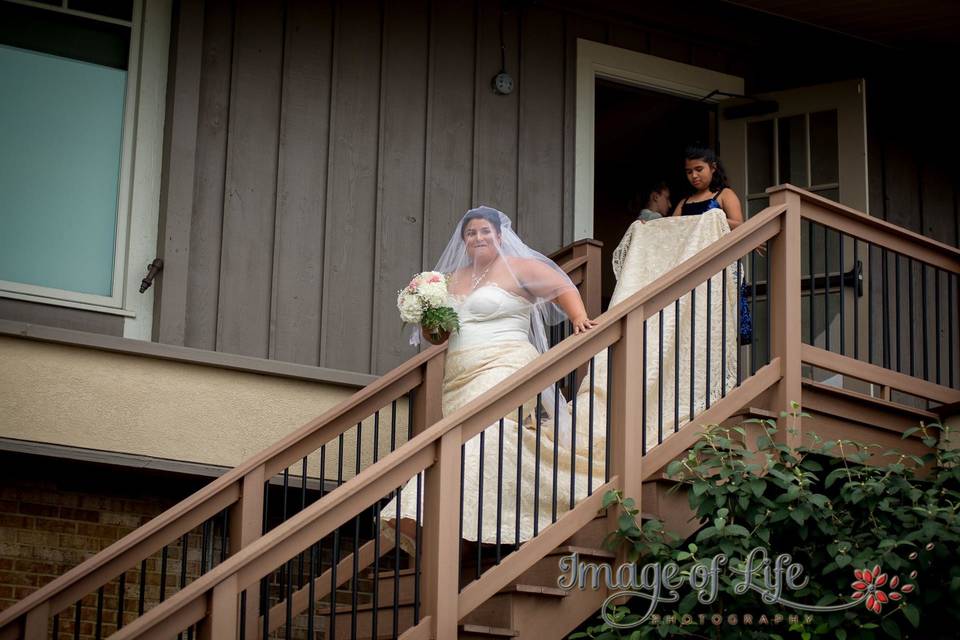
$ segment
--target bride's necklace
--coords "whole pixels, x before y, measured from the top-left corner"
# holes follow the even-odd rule
[[[471,291],[475,290],[484,279],[496,260],[492,260],[479,276],[472,277],[472,284]]]

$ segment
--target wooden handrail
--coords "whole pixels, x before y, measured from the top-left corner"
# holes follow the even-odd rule
[[[858,238],[911,257],[954,273],[960,273],[960,249],[861,212],[790,184],[768,188],[767,193],[771,195],[789,193],[794,194],[801,199],[801,217],[843,232],[848,235]]]
[[[835,353],[804,343],[801,347],[801,355],[803,362],[817,367],[890,388],[921,398],[927,399],[942,404],[948,404],[960,401],[960,390],[938,384],[892,370]]]
[[[246,478],[252,474],[268,479],[336,437],[377,410],[420,386],[429,371],[442,371],[442,359],[446,344],[426,349],[335,406],[247,460],[121,539],[0,613],[0,638],[17,637],[32,619],[39,625],[41,620],[71,604],[226,508],[239,505]],[[598,272],[598,255],[584,253],[600,246],[595,240],[574,242],[553,255],[572,256],[567,267],[571,270]],[[586,287],[585,297],[599,297],[599,287],[595,287],[587,274],[579,277]],[[238,524],[231,521],[231,528],[239,534]],[[248,613],[256,613],[255,608],[250,606]],[[258,483],[247,482],[252,487]]]

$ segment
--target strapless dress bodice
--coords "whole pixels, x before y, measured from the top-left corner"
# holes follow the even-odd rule
[[[474,347],[509,341],[529,341],[528,336],[532,304],[527,300],[496,285],[489,284],[480,287],[465,296],[450,295],[449,303],[457,311],[460,322],[460,330],[451,335],[447,349],[451,352]]]

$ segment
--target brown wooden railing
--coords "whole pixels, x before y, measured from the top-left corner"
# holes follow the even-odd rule
[[[672,450],[682,451],[696,439],[698,428],[683,428],[652,449],[641,464],[635,454],[643,451],[640,431],[631,426],[641,423],[642,395],[635,392],[645,383],[641,362],[645,321],[728,268],[757,246],[774,238],[771,250],[775,255],[786,253],[781,227],[785,206],[770,209],[600,317],[598,329],[568,339],[453,414],[440,419],[387,456],[249,545],[116,634],[117,638],[170,635],[196,625],[202,637],[236,637],[242,626],[240,594],[319,540],[367,510],[390,491],[423,473],[424,509],[422,539],[421,617],[403,637],[454,637],[458,621],[595,517],[606,489],[617,488],[639,498],[641,482],[661,468]],[[462,447],[475,436],[575,369],[588,365],[602,352],[609,356],[610,404],[607,438],[606,481],[508,557],[462,589],[458,589],[459,539],[457,516],[461,500],[460,467]],[[751,398],[782,381],[783,354],[775,350],[773,360],[695,418],[712,422],[726,419]],[[418,394],[419,413],[440,417],[439,385],[426,385],[424,394]],[[439,359],[427,360],[425,377],[439,379]],[[246,634],[255,633],[255,627],[246,626]]]
[[[939,404],[960,401],[958,389],[804,343],[802,325],[802,226],[805,219],[935,266],[954,280],[960,272],[959,251],[789,186],[770,190],[771,205],[735,230],[601,316],[596,330],[570,337],[455,413],[441,418],[442,347],[426,351],[336,409],[314,421],[0,616],[0,637],[47,638],[51,616],[193,528],[229,509],[230,556],[116,633],[115,638],[197,636],[207,638],[263,637],[306,609],[312,618],[317,598],[330,596],[325,614],[334,618],[339,585],[352,580],[354,613],[358,573],[391,549],[392,540],[376,531],[362,547],[355,535],[353,555],[335,554],[330,570],[290,588],[271,606],[264,579],[286,566],[289,585],[292,562],[308,553],[313,568],[319,542],[353,524],[404,485],[422,490],[423,506],[416,572],[418,578],[413,617],[403,638],[454,638],[459,621],[595,517],[606,489],[616,488],[640,502],[642,484],[694,443],[706,425],[723,421],[762,395],[776,411],[803,397],[804,365],[825,368],[885,389],[895,389]],[[460,589],[460,534],[457,517],[462,501],[461,463],[463,446],[529,401],[576,370],[595,372],[595,363],[605,355],[608,363],[607,422],[596,426],[605,438],[604,479],[509,555]],[[713,398],[716,380],[702,382],[691,366],[690,385],[705,389],[704,400],[673,422],[670,434],[662,428],[663,416],[680,410],[646,394],[651,376],[660,376],[657,390],[680,380],[664,380],[663,328],[669,325],[669,311],[719,295],[733,267],[753,254],[763,246],[766,263],[767,344],[765,358]],[[360,422],[413,391],[410,408],[413,437],[344,482],[268,530],[263,521],[264,482],[337,439]],[[803,431],[780,429],[786,442],[799,443]],[[957,308],[947,309],[947,321],[956,325]],[[724,357],[741,358],[742,348]],[[823,287],[833,286],[829,277],[822,277]],[[655,413],[659,425],[647,424]]]
[[[346,400],[232,470],[109,547],[0,614],[0,638],[45,638],[50,635],[105,637],[172,593],[252,542],[293,511],[304,509],[307,503],[325,495],[329,483],[342,484],[344,472],[344,435],[351,434],[355,442],[362,445],[364,425],[368,434],[375,434],[384,411],[383,432],[390,431],[388,450],[395,449],[398,441],[436,422],[440,416],[434,402],[442,381],[444,346],[429,348]],[[551,255],[575,282],[589,308],[599,310],[599,244],[593,241],[578,241]],[[252,596],[244,611],[251,624],[258,619],[261,602]],[[272,483],[275,502],[284,502],[280,516],[269,504]],[[371,462],[377,461],[382,439],[374,435],[374,451]],[[83,611],[96,609],[95,622],[90,622]],[[327,445],[338,447],[337,455],[326,451]],[[290,487],[301,489],[298,496],[290,496]],[[337,470],[325,468],[328,458]],[[389,550],[389,541],[380,551]],[[115,615],[104,615],[105,608]]]

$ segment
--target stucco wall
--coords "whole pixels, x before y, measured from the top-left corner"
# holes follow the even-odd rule
[[[349,387],[283,378],[80,347],[0,336],[0,437],[232,467],[354,393]],[[351,476],[355,467],[356,426],[344,438],[344,478]],[[364,424],[361,452],[362,464],[372,457],[373,421]],[[381,415],[380,456],[390,449],[390,410]],[[326,476],[336,478],[336,446],[328,447]],[[398,443],[406,432],[406,408],[404,402],[398,407]],[[319,461],[311,459],[309,475],[318,476]]]

